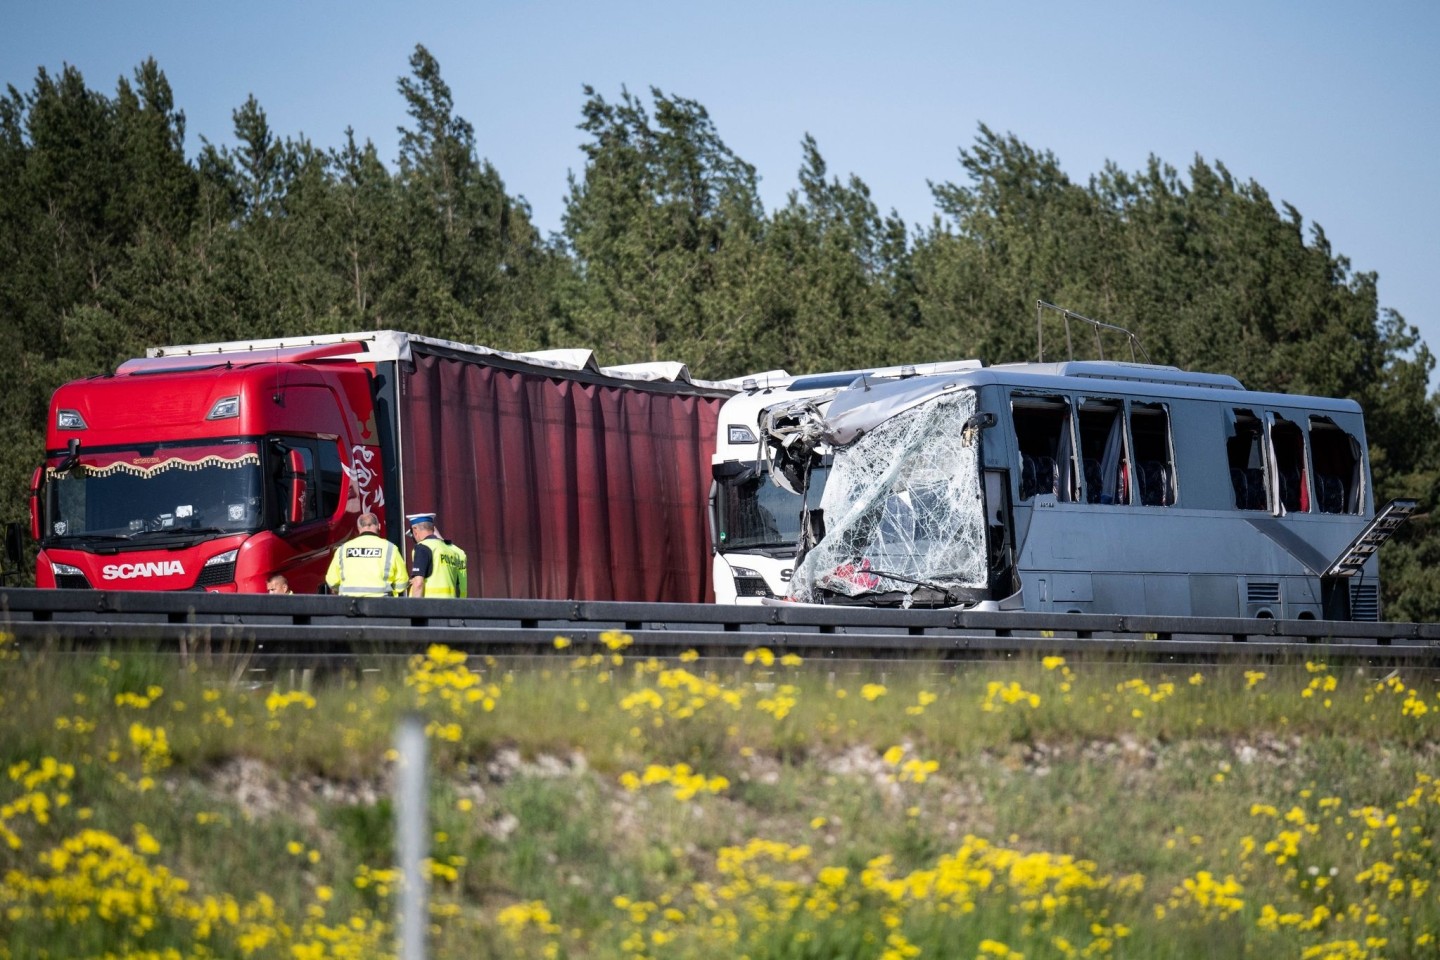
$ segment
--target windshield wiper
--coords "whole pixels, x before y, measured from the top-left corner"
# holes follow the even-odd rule
[[[83,540],[106,541],[146,541],[190,538],[198,534],[225,534],[237,532],[216,527],[189,527],[173,526],[140,531],[125,535],[87,534],[78,535],[72,539]]]
[[[862,571],[880,578],[896,580],[931,589],[943,595],[948,600],[958,601],[963,598],[952,592],[952,588],[935,582],[915,578],[872,568]]]
[[[770,541],[748,542],[738,545],[728,543],[722,552],[737,552],[751,550],[795,549],[796,541]]]

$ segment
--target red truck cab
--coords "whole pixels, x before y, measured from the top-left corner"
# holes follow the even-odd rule
[[[47,425],[45,462],[36,472],[31,496],[32,531],[42,546],[35,576],[39,587],[263,592],[269,575],[283,572],[296,592],[315,592],[323,579],[333,545],[351,534],[357,513],[369,509],[385,520],[380,441],[377,433],[370,370],[345,355],[361,352],[360,344],[328,343],[221,355],[155,356],[125,362],[114,373],[65,384],[53,396]]]

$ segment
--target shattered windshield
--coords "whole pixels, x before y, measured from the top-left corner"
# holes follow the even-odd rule
[[[821,503],[826,534],[795,569],[790,596],[800,601],[819,602],[825,592],[854,595],[896,591],[909,595],[919,587],[980,589],[988,584],[978,439],[965,435],[964,426],[976,409],[974,391],[958,391],[909,409],[885,421],[836,454]]]
[[[718,478],[717,525],[716,532],[717,548],[721,553],[748,550],[794,550],[801,527],[802,497],[774,482],[768,472],[760,471],[727,478]],[[817,467],[810,476],[811,503],[818,501],[829,467]]]
[[[80,451],[78,462],[67,465],[64,457],[52,457],[46,467],[44,535],[50,540],[129,540],[164,534],[249,532],[260,528],[262,520],[262,474],[258,446],[252,441],[227,443],[210,440],[201,443],[147,445],[141,448]]]

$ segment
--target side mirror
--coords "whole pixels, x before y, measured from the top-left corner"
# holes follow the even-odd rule
[[[30,521],[30,528],[31,538],[36,541],[40,541],[41,533],[40,486],[41,486],[44,466],[36,468],[32,475],[29,499]]]
[[[286,521],[290,525],[299,524],[306,519],[305,510],[308,487],[307,474],[302,453],[297,449],[292,449],[287,452],[288,477],[290,482]]]

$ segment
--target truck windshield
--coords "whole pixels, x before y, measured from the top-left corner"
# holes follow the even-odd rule
[[[821,502],[827,532],[796,568],[791,584],[791,597],[818,603],[826,593],[853,596],[869,593],[913,594],[920,586],[944,592],[984,589],[988,574],[978,438],[965,427],[977,407],[974,391],[957,391],[911,408],[879,423],[849,446],[836,451],[830,477]]]
[[[263,521],[261,463],[257,444],[252,441],[206,441],[199,443],[156,444],[135,448],[82,449],[77,462],[67,465],[63,456],[51,457],[46,466],[44,532],[47,541],[147,538],[154,534],[219,533],[249,532],[259,529]]]
[[[758,472],[718,479],[717,524],[717,549],[721,554],[749,550],[794,550],[800,531],[802,506],[801,497],[776,483],[765,473]],[[810,503],[818,503],[829,472],[827,465],[813,468],[810,475]]]

